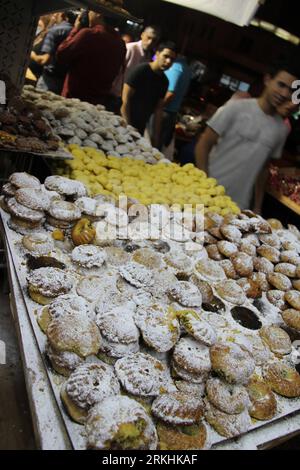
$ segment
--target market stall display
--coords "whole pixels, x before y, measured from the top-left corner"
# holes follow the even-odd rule
[[[143,160],[126,157],[121,159],[110,155],[106,157],[103,152],[90,148],[83,148],[73,145],[69,145],[69,149],[73,156],[74,160],[64,162],[56,166],[55,173],[83,182],[87,187],[91,195],[103,194],[117,198],[121,195],[125,195],[146,205],[153,203],[170,205],[175,204],[181,208],[186,204],[190,204],[195,211],[197,205],[203,204],[207,210],[225,215],[229,213],[240,213],[239,208],[225,193],[225,188],[217,184],[216,180],[212,178],[207,178],[204,172],[198,169],[192,163],[181,167],[177,164],[169,162],[159,162],[155,165],[147,164]]]
[[[155,163],[165,157],[156,149],[152,147],[148,140],[144,139],[132,126],[127,126],[123,118],[105,110],[103,106],[99,105],[95,106],[77,99],[67,99],[50,92],[42,92],[31,86],[24,87],[23,96],[35,105],[49,121],[56,134],[60,136],[66,144],[74,144],[80,146],[86,146],[101,150],[110,155],[120,157],[129,155],[144,160],[149,163]]]
[[[159,239],[145,238],[147,219],[129,218],[126,211],[102,199],[85,199],[73,182],[57,177],[45,181],[46,190],[58,190],[61,199],[54,198],[44,212],[47,218],[47,228],[31,229],[24,237],[6,227],[12,214],[8,200],[14,199],[11,190],[21,191],[22,203],[29,204],[25,188],[39,183],[27,175],[12,175],[9,189],[11,194],[6,202],[10,215],[1,212],[7,239],[22,289],[26,306],[42,353],[46,353],[55,372],[47,366],[47,371],[74,448],[133,448],[192,449],[204,447],[245,433],[260,426],[267,420],[276,420],[299,409],[300,377],[294,366],[297,355],[292,341],[299,338],[299,274],[300,234],[294,226],[283,230],[278,220],[268,222],[247,210],[237,216],[206,214],[204,231],[197,229],[196,215],[188,221],[180,218],[177,213],[170,214],[172,230],[164,225],[164,218],[149,219],[148,226],[159,225]],[[89,218],[95,229],[94,236],[83,245],[73,243],[74,232],[82,217]],[[149,214],[161,211],[165,214],[166,208],[158,205],[149,208]],[[75,424],[63,411],[61,397],[71,419],[84,424]],[[265,408],[261,410],[259,396],[264,398]],[[110,237],[117,220],[117,235]],[[23,258],[36,262],[26,266]],[[57,241],[57,231],[63,236]]]

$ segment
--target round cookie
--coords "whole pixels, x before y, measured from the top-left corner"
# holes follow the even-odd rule
[[[240,414],[230,415],[221,411],[217,408],[212,405],[207,399],[206,401],[206,412],[205,416],[207,421],[215,430],[219,434],[227,438],[232,438],[240,435],[247,432],[251,426],[251,419],[247,410],[245,410]]]
[[[157,425],[157,430],[159,438],[159,446],[160,450],[173,450],[177,451],[178,449],[183,450],[197,450],[206,448],[208,436],[206,426],[202,423],[198,425],[188,426],[170,426],[160,422]]]
[[[273,418],[276,414],[277,410],[277,404],[275,396],[272,391],[270,387],[263,381],[257,378],[252,378],[247,386],[247,390],[251,404],[249,408],[249,412],[250,416],[258,420],[269,420]]]
[[[215,331],[211,325],[206,321],[196,312],[192,310],[185,310],[177,312],[177,316],[179,317],[181,326],[186,330],[189,335],[190,335],[198,341],[210,347],[217,341],[217,335]]]
[[[18,173],[13,173],[9,178],[9,182],[14,186],[19,189],[20,188],[33,188],[40,189],[41,184],[39,180],[35,177],[25,172],[16,172]]]
[[[227,280],[220,283],[215,286],[215,289],[219,297],[223,298],[222,299],[235,305],[243,305],[246,301],[246,297],[243,291],[243,290],[235,281],[231,280]]]
[[[207,381],[206,386],[206,390],[207,396],[210,402],[217,408],[225,413],[230,414],[240,414],[248,407],[249,403],[249,398],[246,390],[243,386],[235,385],[231,385],[216,377],[217,378],[211,378]]]
[[[23,237],[22,242],[23,246],[26,250],[34,255],[46,255],[50,253],[54,248],[54,243],[52,238],[50,238],[48,234],[44,233],[33,233]]]
[[[22,205],[30,209],[40,211],[44,211],[49,209],[51,201],[46,193],[40,189],[27,188],[23,188],[16,191],[15,197],[17,202]]]
[[[71,375],[63,385],[61,391],[61,398],[69,414],[74,421],[81,424],[85,423],[89,411],[95,404],[100,403],[107,397],[120,394],[120,385],[111,367],[101,362],[89,363],[80,365]]]
[[[203,402],[200,398],[190,397],[185,393],[179,391],[169,394],[165,394],[156,398],[152,404],[151,410],[153,415],[165,423],[172,425],[190,425],[199,423],[202,418],[204,413]]]
[[[89,449],[107,450],[111,449],[118,450],[156,450],[158,441],[155,426],[143,407],[136,401],[125,396],[119,395],[105,398],[102,403],[99,403],[92,408],[89,413],[86,424],[87,444]]]
[[[291,307],[295,309],[300,311],[300,292],[291,290],[291,291],[286,293],[285,295],[285,299]]]
[[[231,384],[241,384],[243,385],[247,383],[255,368],[255,363],[251,355],[247,352],[241,349],[241,347],[233,343],[228,342],[226,343],[217,343],[210,348],[210,356],[212,368],[215,372]]]
[[[201,294],[199,290],[193,283],[185,281],[178,281],[175,285],[171,287],[168,291],[169,296],[174,300],[186,307],[201,307],[202,303],[202,298]]]
[[[288,309],[281,313],[282,315],[282,317],[287,326],[294,329],[298,331],[300,331],[300,311],[298,310],[292,309]]]
[[[176,367],[177,372],[181,369],[191,374],[202,377],[206,377],[211,369],[211,363],[209,355],[209,348],[202,344],[189,337],[183,337],[177,344],[174,349],[173,356],[173,361]]]
[[[105,251],[99,247],[92,245],[81,245],[74,248],[71,254],[71,258],[74,263],[79,266],[88,269],[101,267],[106,260],[107,255]]]
[[[94,321],[83,315],[82,314],[74,313],[74,315],[62,315],[61,317],[55,318],[51,321],[47,329],[47,335],[50,345],[55,351],[62,352],[69,352],[74,353],[83,358],[85,358],[98,352],[100,347],[101,338],[98,328]]]
[[[140,353],[131,354],[118,360],[115,365],[116,374],[124,389],[133,395],[144,397],[154,397],[164,393],[176,391],[175,387],[172,382],[165,365],[161,362],[148,354]]]
[[[75,353],[66,351],[65,352],[57,351],[51,347],[48,342],[46,348],[46,353],[49,360],[54,370],[59,374],[67,377],[79,366],[83,363],[83,358]]]
[[[44,183],[46,189],[51,191],[55,191],[63,196],[74,198],[79,198],[85,196],[87,192],[85,187],[82,182],[71,180],[61,176],[55,175],[47,178]]]
[[[53,200],[48,211],[51,217],[51,222],[54,218],[54,221],[59,221],[71,223],[81,218],[81,212],[79,208],[74,204],[70,202],[59,200]]]
[[[29,296],[35,301],[43,305],[46,305],[52,301],[56,297],[63,294],[67,294],[72,289],[73,281],[67,273],[61,269],[49,267],[50,268],[40,268],[30,272],[27,277]]]
[[[262,328],[259,332],[260,336],[263,341],[275,355],[282,356],[286,355],[291,353],[292,347],[291,341],[289,336],[283,329],[274,325],[272,326],[266,326]]]
[[[196,264],[195,269],[195,274],[202,280],[209,282],[217,282],[222,281],[226,279],[226,276],[222,267],[215,261],[207,259],[207,260],[200,261]]]
[[[276,362],[266,366],[263,370],[263,374],[264,378],[274,392],[285,397],[290,398],[295,398],[300,396],[300,376],[298,372],[293,368],[285,364],[280,362]]]
[[[10,214],[15,217],[15,218],[34,223],[39,224],[37,223],[41,223],[44,217],[44,213],[41,211],[30,209],[27,207],[21,204],[14,198],[10,198],[7,202],[7,204]]]

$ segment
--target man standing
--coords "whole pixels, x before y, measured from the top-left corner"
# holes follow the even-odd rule
[[[134,68],[138,65],[142,63],[146,63],[151,61],[156,46],[159,40],[160,36],[160,30],[155,26],[149,26],[144,29],[141,35],[141,39],[137,42],[132,42],[127,45],[126,60],[126,65],[125,74],[127,75]]]
[[[124,81],[130,71],[138,65],[142,63],[149,63],[152,59],[155,47],[159,41],[160,31],[157,26],[147,26],[142,33],[140,41],[126,43],[126,56],[125,61],[122,65],[119,73],[113,83],[111,92],[115,98],[117,103],[116,105],[116,109],[120,110],[122,92]]]
[[[148,121],[152,113],[154,113],[154,129],[152,139],[153,146],[158,146],[161,129],[161,125],[164,102],[164,97],[168,88],[168,80],[164,73],[172,64],[176,57],[176,47],[174,43],[170,42],[160,43],[156,51],[156,56],[155,60],[149,64],[142,64],[133,69],[129,74],[125,81],[122,98],[123,98],[123,104],[121,110],[122,115],[126,121],[137,129],[143,135]]]
[[[40,54],[38,55],[33,51],[31,55],[32,60],[41,66],[43,66],[43,71],[37,83],[37,88],[47,91],[48,90],[57,94],[61,93],[64,81],[66,71],[64,67],[57,64],[55,56],[59,46],[66,38],[72,30],[76,16],[72,11],[67,11],[55,14],[55,24],[49,30],[45,37],[40,50]]]
[[[164,100],[165,105],[163,113],[161,138],[159,148],[168,147],[172,141],[178,114],[184,98],[188,91],[191,79],[191,71],[188,65],[185,57],[181,56],[176,59],[171,67],[165,73],[169,81],[168,90]]]
[[[280,159],[288,132],[287,127],[277,112],[277,108],[291,99],[293,91],[292,85],[299,75],[292,64],[281,64],[265,77],[265,88],[261,96],[257,99],[250,99],[231,101],[217,111],[215,115],[208,121],[208,126],[197,143],[195,153],[197,166],[210,176],[216,178],[221,185],[225,186],[228,195],[243,209],[249,209],[255,188],[254,211],[260,213],[263,200],[265,184],[267,179],[265,168],[270,158]]]
[[[90,28],[79,29],[78,23],[68,37],[60,46],[57,53],[57,60],[59,64],[64,64],[68,70],[63,89],[62,96],[69,98],[75,98],[95,104],[102,104],[106,106],[110,103],[111,97],[110,91],[113,81],[117,75],[124,61],[126,52],[126,47],[118,32],[106,24],[104,16],[100,13],[89,11],[89,22]]]

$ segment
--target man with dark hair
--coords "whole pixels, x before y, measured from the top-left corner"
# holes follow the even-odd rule
[[[160,29],[156,26],[147,26],[141,34],[141,38],[139,41],[126,43],[126,57],[124,62],[122,65],[118,75],[113,83],[111,92],[116,98],[120,102],[118,106],[121,107],[121,98],[124,81],[127,76],[133,68],[142,63],[149,63],[152,59],[155,48],[160,38]]]
[[[72,30],[76,17],[72,10],[68,10],[66,11],[55,14],[55,24],[50,29],[46,35],[40,50],[40,55],[38,55],[33,52],[31,56],[33,60],[43,67],[43,72],[37,83],[37,88],[51,91],[60,95],[63,85],[66,71],[64,67],[57,64],[55,57],[58,47],[66,38]]]
[[[176,57],[176,45],[172,42],[160,43],[156,51],[156,56],[154,61],[148,64],[142,64],[133,69],[126,78],[123,90],[123,103],[121,112],[127,123],[132,125],[143,135],[150,116],[154,113],[154,130],[152,138],[152,143],[155,147],[158,144],[161,130],[161,124],[164,101],[164,97],[168,89],[168,80],[164,73],[172,64]]]
[[[233,100],[218,110],[208,122],[207,128],[200,138],[196,146],[195,153],[197,166],[210,176],[216,178],[221,185],[225,186],[228,195],[243,209],[249,209],[255,188],[254,210],[260,214],[267,175],[266,166],[270,158],[280,159],[288,133],[287,127],[277,112],[278,107],[290,100],[293,92],[292,84],[300,75],[291,64],[285,63],[278,65],[272,72],[266,75],[264,81],[265,87],[260,97],[256,99]]]
[[[89,28],[80,28],[78,21],[68,37],[59,47],[56,56],[58,63],[66,66],[68,71],[64,84],[62,95],[67,98],[76,98],[94,104],[102,104],[106,106],[110,103],[111,97],[110,92],[113,80],[115,79],[125,58],[126,50],[125,44],[118,32],[108,24],[104,16],[100,13],[89,11]]]

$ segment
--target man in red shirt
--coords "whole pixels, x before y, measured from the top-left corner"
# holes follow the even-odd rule
[[[68,37],[59,47],[57,53],[57,62],[67,67],[68,71],[64,84],[62,95],[67,98],[76,98],[94,104],[102,104],[108,107],[111,97],[110,92],[112,84],[120,69],[125,60],[126,50],[125,44],[118,32],[105,23],[105,19],[101,13],[89,11],[89,22],[90,28],[86,28],[80,29],[79,21],[76,21],[75,26]]]

